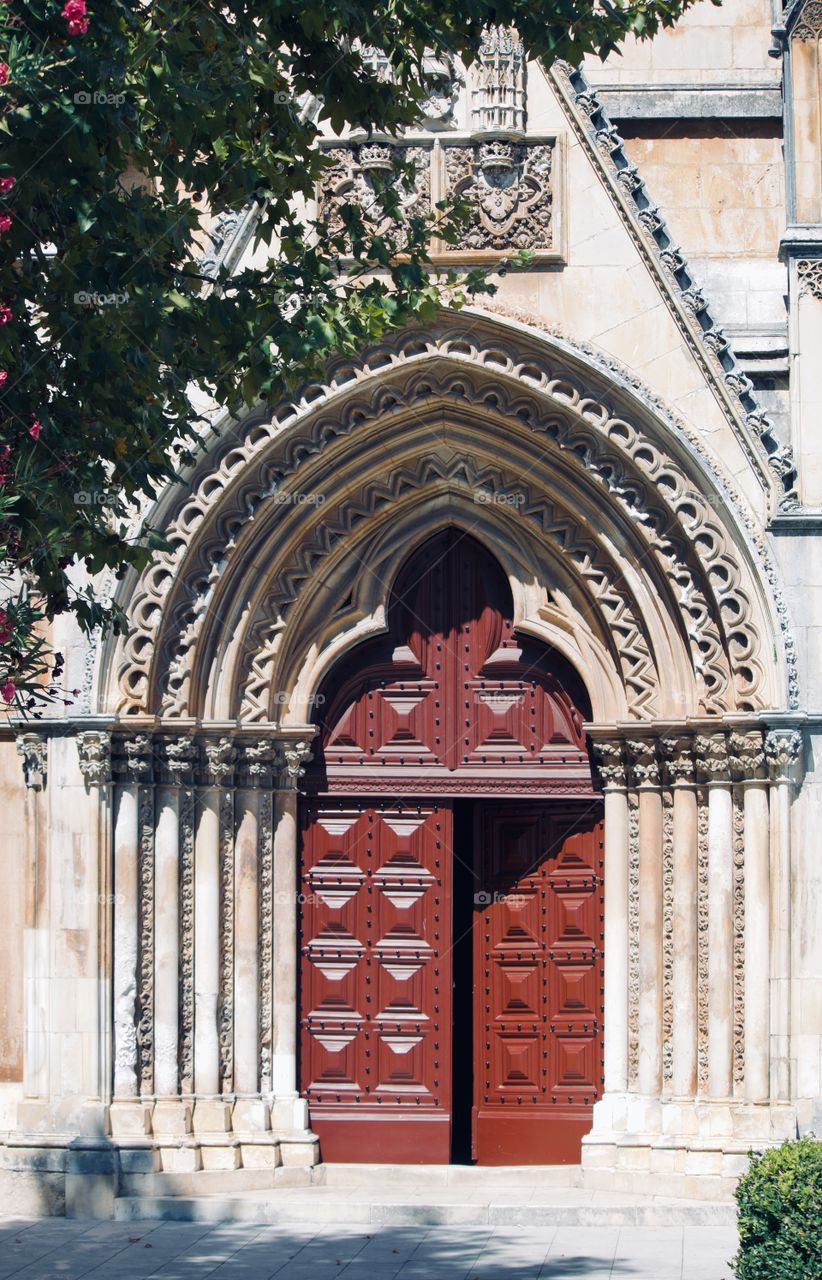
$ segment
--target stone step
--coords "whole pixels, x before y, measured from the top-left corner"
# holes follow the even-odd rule
[[[231,1221],[281,1225],[302,1223],[317,1224],[524,1227],[561,1226],[638,1226],[642,1227],[732,1225],[736,1222],[734,1205],[590,1191],[559,1187],[549,1190],[468,1194],[464,1188],[438,1187],[434,1194],[422,1182],[412,1191],[409,1187],[367,1195],[362,1187],[275,1188],[266,1192],[253,1191],[193,1196],[120,1196],[115,1202],[115,1219],[121,1221],[156,1219],[213,1223]]]

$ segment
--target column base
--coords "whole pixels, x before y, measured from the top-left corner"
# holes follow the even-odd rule
[[[796,1108],[788,1104],[751,1104],[732,1099],[661,1099],[632,1094],[608,1094],[595,1105],[593,1130],[583,1139],[581,1160],[583,1184],[592,1188],[622,1190],[653,1196],[665,1196],[731,1201],[738,1180],[747,1168],[749,1151],[778,1145],[796,1134]]]

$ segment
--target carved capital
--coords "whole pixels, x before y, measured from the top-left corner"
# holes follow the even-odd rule
[[[767,771],[762,731],[754,730],[749,732],[741,733],[735,732],[731,733],[728,740],[729,764],[735,780],[743,782],[766,779]]]
[[[111,781],[111,733],[91,730],[78,733],[77,744],[80,768],[87,786],[101,786]]]
[[[121,740],[119,745],[122,752],[118,765],[124,776],[124,781],[135,783],[150,781],[152,771],[152,762],[153,746],[151,736],[147,734],[138,734],[133,737]]]
[[[629,757],[633,782],[638,787],[651,787],[658,786],[660,781],[660,772],[656,749],[656,744],[653,739],[627,740],[626,747]]]
[[[771,780],[778,783],[795,781],[795,774],[800,765],[803,745],[802,733],[795,729],[775,729],[769,731],[765,737],[764,750],[770,772]]]
[[[197,756],[197,741],[192,735],[184,735],[179,737],[166,739],[164,743],[165,753],[164,764],[173,785],[181,785],[193,781],[193,771]]]
[[[276,744],[269,741],[246,743],[242,748],[242,763],[243,769],[252,785],[263,786],[270,785],[274,775],[275,768],[282,765],[282,760]]]
[[[695,778],[695,765],[693,755],[693,742],[689,736],[671,736],[659,739],[659,749],[662,760],[665,781],[671,786],[691,784]]]
[[[42,790],[45,786],[47,773],[48,741],[45,735],[33,732],[28,732],[18,736],[16,740],[16,747],[21,759],[26,787],[36,790]]]
[[[709,735],[698,735],[695,740],[694,747],[696,766],[700,780],[709,783],[731,782],[730,767],[726,736],[723,732]]]
[[[219,786],[223,786],[230,782],[233,775],[237,758],[237,750],[230,738],[224,736],[216,740],[210,739],[205,741],[206,770],[210,781]]]
[[[623,745],[621,741],[617,740],[612,742],[594,742],[593,749],[597,763],[598,770],[604,789],[610,789],[625,788],[627,779]]]
[[[296,789],[300,780],[304,775],[306,767],[312,758],[309,742],[300,741],[282,745],[282,756],[283,762],[280,775],[282,787],[286,789]]]

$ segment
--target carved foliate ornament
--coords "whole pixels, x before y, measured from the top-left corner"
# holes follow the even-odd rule
[[[660,781],[660,771],[655,740],[630,740],[625,743],[629,756],[632,778],[637,787],[647,787],[658,786]]]
[[[124,782],[133,783],[149,781],[151,777],[153,752],[152,740],[149,734],[138,734],[133,737],[117,740],[114,745],[119,749],[116,762],[118,774],[122,773]]]
[[[663,766],[664,778],[667,784],[671,786],[693,783],[695,775],[695,768],[692,750],[693,746],[692,740],[686,736],[670,736],[659,739],[659,748]]]
[[[708,782],[730,782],[730,765],[725,734],[719,733],[708,735],[698,735],[695,740],[694,749],[697,770],[701,781]]]
[[[78,734],[77,741],[79,764],[86,786],[101,786],[111,781],[111,734],[107,732],[93,731],[86,731]]]
[[[767,775],[766,759],[764,749],[763,735],[761,729],[744,733],[734,732],[728,736],[728,752],[729,764],[735,781],[744,782],[765,779]]]
[[[31,789],[40,790],[44,789],[47,775],[48,745],[47,738],[41,734],[30,732],[19,735],[16,739],[16,749],[21,759],[25,782],[26,786]]]
[[[792,782],[796,771],[800,767],[803,745],[802,733],[795,729],[776,729],[768,732],[765,738],[764,750],[767,758],[771,779],[775,782]]]
[[[229,737],[222,737],[218,740],[206,740],[205,745],[206,769],[209,780],[221,786],[229,782],[233,774],[237,757],[237,751]]]
[[[181,785],[192,780],[194,767],[197,757],[197,743],[195,738],[189,735],[185,735],[175,738],[165,739],[163,743],[164,751],[164,767],[173,785]]]
[[[312,758],[312,754],[309,742],[299,741],[284,746],[282,750],[283,760],[283,766],[281,772],[281,781],[284,789],[296,789],[300,780],[304,775],[306,767]]]
[[[598,772],[603,784],[604,789],[626,787],[626,766],[622,742],[618,740],[613,742],[594,742],[593,749],[597,764]]]
[[[267,740],[255,743],[247,743],[242,748],[242,767],[252,785],[266,786],[271,784],[275,769],[281,762],[277,746]]]
[[[454,245],[444,245],[443,253],[491,251],[508,252],[520,250],[550,251],[554,248],[552,171],[553,143],[522,143],[497,138],[466,144],[443,146],[446,190],[449,197],[467,202],[472,208],[471,222]]]

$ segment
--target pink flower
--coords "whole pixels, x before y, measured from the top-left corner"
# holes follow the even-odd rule
[[[42,424],[36,419],[34,419],[29,429],[29,436],[36,441],[39,439],[42,429]]]
[[[5,232],[11,229],[13,218],[11,214],[0,215],[0,232]]]
[[[68,0],[60,14],[67,20],[69,35],[86,34],[89,24],[85,0]]]
[[[0,610],[0,643],[8,642],[13,637],[13,625],[9,622],[6,610]]]
[[[0,194],[6,194],[13,188],[16,182],[16,178],[13,175],[0,179]]]
[[[0,305],[0,325],[8,323],[12,318],[12,313],[11,308],[7,305]]]
[[[9,78],[9,68],[8,64],[4,62],[0,62],[0,85],[6,84]]]
[[[14,699],[16,690],[14,682],[11,680],[6,680],[0,687],[0,693],[7,704],[12,702]]]
[[[0,370],[0,389],[4,385],[7,380],[8,376],[7,371],[3,370]]]

